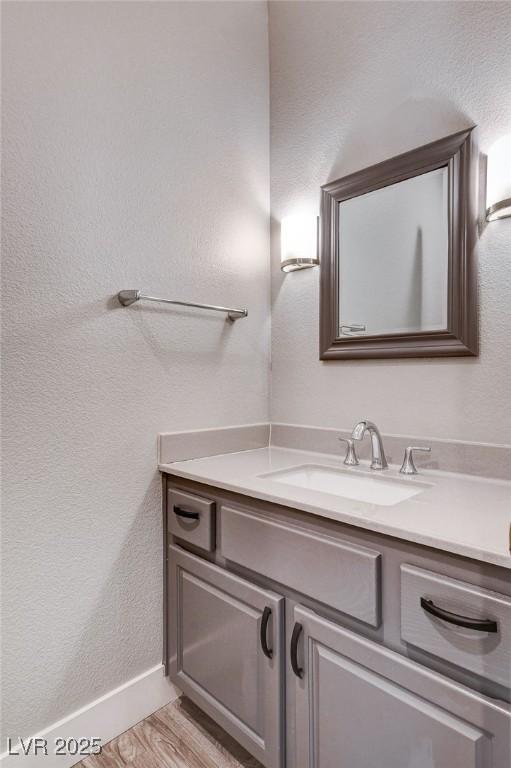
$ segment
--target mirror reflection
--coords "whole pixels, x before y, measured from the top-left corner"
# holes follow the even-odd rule
[[[396,334],[443,330],[447,328],[448,288],[448,168],[443,167],[339,203],[339,286],[339,337]]]

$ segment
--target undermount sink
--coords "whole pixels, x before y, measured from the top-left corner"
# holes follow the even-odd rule
[[[369,475],[358,470],[338,469],[320,465],[303,465],[264,474],[260,476],[288,485],[326,493],[353,500],[385,506],[391,506],[417,495],[427,488],[428,484],[394,478],[387,475],[385,470],[376,474]]]

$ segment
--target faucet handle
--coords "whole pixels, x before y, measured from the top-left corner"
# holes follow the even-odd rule
[[[415,465],[413,458],[413,451],[431,452],[431,448],[422,446],[410,446],[405,449],[404,459],[400,469],[400,473],[410,475],[419,473]]]
[[[338,441],[347,443],[347,449],[344,461],[345,465],[355,466],[359,464],[359,460],[356,454],[354,440],[351,438],[338,437]]]

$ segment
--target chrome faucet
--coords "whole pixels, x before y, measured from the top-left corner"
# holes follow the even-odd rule
[[[354,428],[352,432],[352,438],[355,440],[362,440],[368,430],[371,439],[372,457],[370,468],[374,470],[379,470],[386,469],[388,465],[385,455],[382,437],[378,428],[372,421],[364,420],[358,423]]]

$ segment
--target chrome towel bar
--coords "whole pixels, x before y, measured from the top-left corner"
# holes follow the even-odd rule
[[[133,290],[123,290],[118,293],[117,297],[121,305],[125,306],[129,306],[140,300],[197,308],[213,311],[226,313],[229,319],[233,321],[237,319],[247,317],[248,313],[247,309],[230,308],[219,306],[189,302],[159,298],[142,294],[139,290],[135,289]]]

